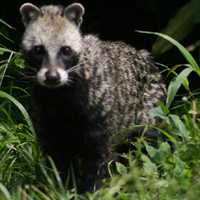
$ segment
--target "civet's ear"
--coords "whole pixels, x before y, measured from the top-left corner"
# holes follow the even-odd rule
[[[85,10],[82,4],[76,3],[74,3],[66,7],[64,11],[64,15],[71,21],[73,22],[78,26],[80,26],[82,22],[84,13],[85,13]]]
[[[30,23],[29,22],[35,19],[39,16],[41,12],[39,8],[36,6],[30,3],[26,3],[22,4],[20,8],[20,12],[22,17],[22,20],[25,26],[26,26]]]

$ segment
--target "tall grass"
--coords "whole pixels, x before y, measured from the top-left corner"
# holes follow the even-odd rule
[[[51,168],[47,167],[46,162],[42,155],[36,140],[34,130],[27,109],[21,104],[24,100],[23,96],[28,99],[27,94],[21,87],[16,85],[15,78],[16,73],[8,82],[6,76],[10,77],[10,71],[18,71],[21,66],[21,58],[20,54],[3,46],[0,48],[1,58],[0,62],[1,76],[0,80],[1,84],[0,97],[0,200],[68,200],[73,199],[82,200],[86,199],[93,200],[126,200],[137,199],[141,200],[164,199],[162,200],[175,199],[180,200],[185,199],[196,200],[200,193],[200,117],[200,104],[199,91],[191,92],[188,77],[191,72],[193,72],[200,76],[200,70],[198,64],[189,52],[179,43],[166,35],[147,32],[150,34],[161,36],[176,46],[186,59],[187,63],[183,65],[183,69],[179,74],[175,73],[175,78],[169,83],[166,102],[161,102],[160,105],[151,111],[152,116],[161,118],[163,122],[163,128],[154,127],[167,137],[168,142],[160,140],[156,146],[151,146],[144,137],[138,137],[137,141],[131,144],[135,150],[134,154],[130,153],[121,155],[127,162],[127,166],[120,163],[114,163],[116,171],[112,169],[112,163],[108,166],[111,177],[105,181],[101,189],[93,193],[89,193],[78,195],[75,189],[68,189],[66,184],[62,183],[53,162],[50,159]],[[187,90],[182,98],[175,99],[177,92],[182,85]],[[18,92],[15,91],[17,87]]]

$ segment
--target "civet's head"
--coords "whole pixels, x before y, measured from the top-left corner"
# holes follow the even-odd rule
[[[74,67],[77,65],[82,45],[82,38],[80,33],[79,28],[82,22],[82,18],[84,13],[84,8],[81,4],[75,3],[70,5],[65,8],[58,6],[48,5],[50,6],[44,6],[40,8],[30,3],[24,3],[20,8],[20,12],[22,16],[22,19],[26,29],[22,41],[22,49],[26,57],[32,68],[35,68],[37,72],[36,76],[38,83],[44,86],[51,88],[59,87],[68,84]]]

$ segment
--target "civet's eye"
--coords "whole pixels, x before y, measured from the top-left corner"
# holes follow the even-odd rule
[[[34,54],[39,55],[41,56],[45,54],[45,49],[43,45],[38,45],[34,46],[32,50],[34,51]]]
[[[72,53],[72,49],[68,46],[64,46],[62,47],[61,47],[60,51],[61,55],[66,56],[70,56]]]

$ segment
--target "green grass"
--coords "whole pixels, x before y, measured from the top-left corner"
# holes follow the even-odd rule
[[[120,163],[111,163],[108,165],[110,176],[104,183],[102,188],[96,192],[79,195],[76,192],[76,187],[69,190],[66,184],[62,183],[54,165],[50,159],[51,168],[47,167],[46,161],[41,153],[36,139],[34,130],[27,110],[28,106],[25,102],[29,97],[28,93],[24,90],[22,85],[15,81],[14,76],[18,77],[17,73],[23,66],[23,60],[20,54],[5,47],[0,48],[0,75],[1,73],[0,81],[1,85],[0,96],[0,200],[68,200],[72,199],[83,200],[87,199],[92,200],[154,200],[196,200],[200,194],[200,106],[200,91],[191,91],[188,77],[191,72],[195,73],[200,77],[200,70],[198,65],[190,53],[180,44],[171,38],[165,35],[157,33],[150,33],[164,38],[176,46],[186,59],[187,63],[183,65],[183,69],[178,75],[175,71],[176,67],[168,72],[174,74],[174,78],[169,84],[166,102],[161,102],[159,106],[152,110],[151,114],[162,119],[162,127],[153,127],[161,132],[171,144],[171,147],[167,141],[159,140],[157,146],[151,146],[144,137],[140,137],[132,144],[135,148],[135,154],[130,153],[121,155],[126,159],[128,164],[125,166]],[[180,87],[185,87],[185,94],[178,96],[177,93]],[[113,171],[112,165],[117,169]]]

